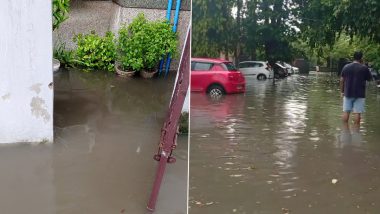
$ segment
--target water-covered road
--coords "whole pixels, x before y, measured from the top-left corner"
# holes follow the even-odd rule
[[[216,213],[220,214],[229,213],[252,214],[299,213],[303,214],[340,213],[379,213],[380,207],[379,197],[380,193],[380,92],[373,84],[369,86],[365,115],[359,131],[348,129],[342,126],[340,118],[342,112],[338,78],[327,74],[314,74],[306,76],[295,75],[274,84],[270,81],[257,81],[252,78],[247,78],[247,93],[238,95],[229,95],[218,101],[212,101],[203,94],[191,93],[190,191],[189,204],[191,214]]]

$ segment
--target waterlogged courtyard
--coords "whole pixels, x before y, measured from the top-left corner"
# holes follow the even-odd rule
[[[174,83],[174,75],[168,78],[146,80],[141,78],[129,79],[118,78],[114,74],[102,72],[87,73],[73,69],[67,70],[62,69],[54,76],[54,115],[55,143],[34,145],[25,144],[1,145],[0,150],[0,213],[13,214],[25,213],[52,214],[67,214],[90,213],[96,214],[113,213],[147,213],[146,207],[154,179],[157,163],[152,159],[157,149],[162,127],[167,111]],[[178,146],[174,153],[177,162],[168,166],[156,208],[156,213],[167,214],[185,214],[187,207],[187,136],[181,136],[178,140]]]
[[[208,99],[205,94],[191,93],[191,129],[189,214],[216,213],[265,214],[284,213],[336,213],[355,214],[378,213],[380,209],[378,197],[380,193],[380,92],[373,83],[368,86],[366,112],[359,131],[344,127],[340,119],[342,109],[339,88],[339,80],[335,75],[311,73],[307,76],[295,75],[274,84],[270,81],[258,81],[248,77],[246,94],[226,96],[218,101]]]

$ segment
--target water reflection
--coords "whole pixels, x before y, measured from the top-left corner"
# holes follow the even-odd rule
[[[378,90],[372,87],[368,93],[367,108],[360,130],[345,129],[341,125],[341,100],[337,92],[339,80],[329,75],[317,74],[306,76],[295,75],[274,84],[270,81],[256,81],[247,77],[247,94],[228,96],[218,101],[212,101],[202,94],[192,93],[191,100],[190,202],[190,213],[281,213],[283,207],[297,213],[376,213],[380,205],[375,202],[376,194],[380,194],[380,172],[376,170],[380,162],[380,145],[378,145],[380,122],[377,116],[380,112],[380,103],[377,97]],[[330,182],[336,178],[339,182],[335,185]],[[349,203],[356,208],[354,211]]]
[[[361,131],[357,128],[351,128],[349,124],[343,124],[342,127],[340,134],[338,138],[336,147],[338,148],[342,148],[348,146],[361,146],[363,143],[363,137]]]

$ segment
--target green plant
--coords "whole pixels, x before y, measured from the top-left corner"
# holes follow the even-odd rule
[[[70,0],[53,0],[52,4],[53,18],[53,30],[57,29],[60,25],[63,22],[68,18],[69,6],[69,4]]]
[[[64,43],[57,45],[54,49],[53,55],[55,59],[59,60],[61,64],[65,66],[66,67],[74,67],[75,62],[74,51],[70,50],[66,50],[65,45]]]
[[[116,51],[115,38],[114,34],[111,32],[107,32],[105,36],[101,37],[95,34],[95,32],[91,32],[90,34],[84,35],[80,34],[75,37],[74,36],[74,40],[77,44],[77,48],[75,52],[76,60],[78,65],[91,69],[97,69],[101,70],[114,71],[114,63],[116,55]]]
[[[179,128],[179,133],[182,134],[188,134],[189,128],[189,113],[187,112],[182,112],[181,117],[180,115]]]
[[[148,21],[141,12],[132,22],[128,27],[122,26],[119,31],[118,48],[118,58],[124,70],[132,70],[139,71],[143,69],[149,71],[154,70],[157,66],[159,61],[168,54],[175,56],[176,55],[177,39],[177,34],[173,32],[170,24],[165,21],[160,20],[158,21]]]

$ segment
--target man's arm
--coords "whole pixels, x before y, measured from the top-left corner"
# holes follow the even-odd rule
[[[340,85],[341,97],[345,96],[344,95],[345,81],[346,71],[346,67],[348,66],[344,66],[341,73],[340,81]]]

